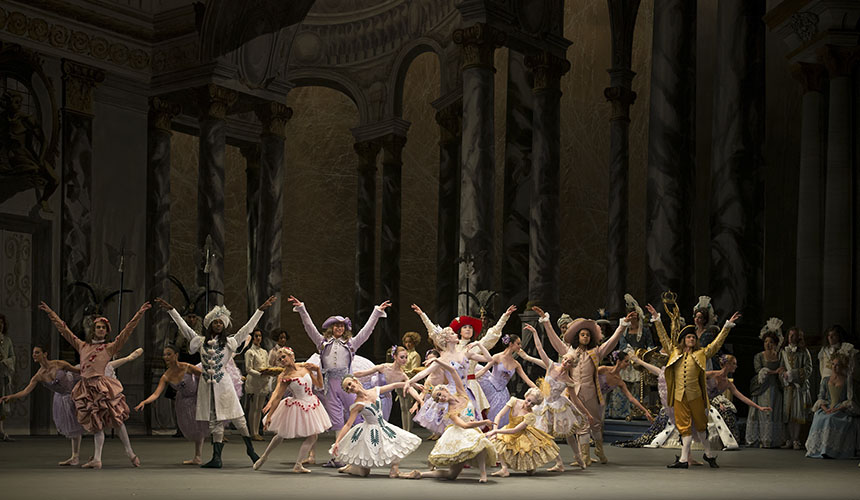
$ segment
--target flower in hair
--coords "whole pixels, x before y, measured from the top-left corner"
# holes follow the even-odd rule
[[[511,341],[511,339],[510,335],[506,334],[505,335],[501,337],[501,340],[504,345],[509,345]]]
[[[390,348],[391,357],[394,358],[396,357],[397,349],[398,349],[398,345],[394,344],[396,345],[392,345],[391,350]]]

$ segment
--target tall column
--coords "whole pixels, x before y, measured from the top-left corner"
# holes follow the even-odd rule
[[[283,214],[283,194],[285,178],[285,125],[292,115],[292,109],[278,102],[268,102],[258,107],[256,113],[262,124],[262,132],[260,138],[260,150],[259,217],[258,238],[256,242],[258,301],[262,301],[272,295],[280,294],[282,279],[282,238],[284,221]],[[268,333],[281,326],[281,307],[270,308],[261,325]]]
[[[721,1],[718,8],[717,64],[714,87],[711,175],[711,251],[710,290],[716,312],[726,318],[735,311],[744,311],[746,328],[754,329],[762,320],[764,215],[763,160],[762,147],[765,141],[765,26],[762,20],[766,3],[762,0],[749,1]]]
[[[443,324],[457,316],[458,271],[459,221],[459,195],[460,151],[462,140],[462,113],[463,109],[462,98],[458,93],[454,96],[447,96],[434,102],[434,106],[437,110],[435,118],[440,127],[440,155],[438,197],[436,288],[436,323]]]
[[[246,221],[248,242],[246,254],[247,268],[247,280],[246,289],[248,318],[252,315],[262,301],[258,293],[259,289],[258,280],[258,269],[257,242],[259,238],[260,214],[260,173],[261,149],[259,143],[249,143],[239,148],[246,162]]]
[[[655,0],[652,51],[647,188],[646,247],[647,277],[646,300],[657,301],[664,290],[671,290],[677,293],[681,304],[692,304],[694,299],[693,220],[693,198],[695,191],[696,14],[697,2],[686,0]]]
[[[551,312],[560,312],[559,287],[560,225],[559,221],[560,177],[560,79],[570,68],[570,62],[543,51],[540,55],[526,57],[525,64],[533,71],[533,106],[532,161],[529,232],[530,239],[528,299]]]
[[[532,144],[533,138],[532,121],[535,116],[533,90],[534,79],[531,72],[527,70],[523,54],[509,49],[507,88],[505,144],[505,155],[501,274],[502,303],[515,304],[523,309],[529,297],[529,287],[530,203],[532,187]]]
[[[635,100],[637,94],[631,90],[632,80],[635,74],[631,69],[633,33],[640,0],[608,0],[612,41],[612,66],[608,71],[610,75],[610,86],[603,91],[606,99],[612,103],[612,114],[610,120],[610,154],[608,227],[607,309],[610,314],[620,314],[625,308],[623,296],[627,291],[628,215],[629,126],[629,109]]]
[[[385,350],[394,344],[399,344],[400,278],[401,234],[401,192],[402,150],[406,143],[406,136],[391,133],[382,138],[381,143],[383,155],[381,232],[380,243],[380,272],[381,300],[390,300],[393,304],[387,311],[387,318],[381,325],[382,335],[374,335],[374,342],[376,359],[385,359]]]
[[[83,318],[83,308],[89,303],[85,292],[77,288],[72,290],[68,288],[71,283],[80,280],[91,281],[92,235],[92,152],[93,92],[96,86],[106,78],[103,71],[65,59],[62,62],[63,97],[62,120],[62,201],[61,228],[61,269],[62,297],[61,314],[75,328]]]
[[[860,51],[855,47],[843,47],[828,45],[822,48],[820,55],[830,76],[824,223],[822,311],[824,324],[841,324],[850,330],[852,317],[852,238],[854,230],[852,201],[853,183],[852,169],[854,140],[852,120],[853,102],[852,72],[860,57]]]
[[[149,98],[147,150],[146,219],[146,280],[145,289],[150,297],[163,297],[169,300],[170,228],[170,184],[172,121],[180,112],[180,106],[157,97]],[[166,344],[171,323],[170,318],[163,314],[147,316],[145,357],[144,376],[144,393],[150,394],[158,382],[160,374],[156,374],[155,365],[161,366],[161,348]],[[149,405],[144,415],[144,422],[147,434],[151,432],[153,406]]]
[[[460,256],[463,260],[460,265],[459,272],[460,290],[468,288],[472,291],[491,290],[494,272],[493,239],[495,151],[494,146],[494,77],[493,56],[495,49],[504,42],[504,34],[486,24],[478,23],[470,27],[453,31],[453,40],[461,49],[463,92],[460,211]],[[477,314],[477,310],[472,311],[460,310],[464,314]]]
[[[793,68],[793,75],[802,83],[803,91],[801,110],[801,132],[797,227],[796,296],[795,323],[816,336],[822,326],[822,305],[823,197],[824,161],[826,150],[826,98],[823,91],[827,81],[827,74],[824,67],[818,64],[800,63]]]
[[[375,304],[375,253],[376,179],[377,159],[380,149],[380,144],[376,141],[364,141],[355,143],[354,148],[358,156],[357,197],[356,258],[355,274],[355,325],[363,325],[369,318]]]
[[[213,262],[208,277],[210,289],[223,292],[224,252],[224,190],[226,131],[226,117],[228,109],[237,99],[237,92],[212,84],[198,89],[197,99],[200,112],[199,123],[199,149],[197,218],[198,222],[197,235],[198,247],[202,249],[206,243],[207,237],[211,237],[212,249],[217,255]],[[198,273],[198,282],[200,286],[206,286],[207,275],[199,268]],[[223,303],[223,296],[214,294],[209,297],[210,308],[215,303]]]

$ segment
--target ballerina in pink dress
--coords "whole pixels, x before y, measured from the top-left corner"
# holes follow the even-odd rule
[[[302,466],[302,459],[306,457],[317,441],[318,434],[327,430],[333,425],[319,398],[313,393],[313,387],[323,387],[322,373],[318,366],[308,363],[296,364],[293,350],[288,348],[279,348],[279,357],[284,366],[283,372],[279,375],[276,387],[263,411],[267,415],[263,427],[276,433],[263,454],[255,463],[253,467],[257,471],[265,462],[271,453],[284,439],[305,438],[300,448],[293,472],[306,473],[312,472]],[[292,396],[282,398],[289,387]]]

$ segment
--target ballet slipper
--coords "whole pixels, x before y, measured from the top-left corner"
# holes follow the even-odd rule
[[[479,479],[479,483],[487,483],[487,477],[482,477],[480,478]]]
[[[339,473],[348,473],[348,469],[352,466],[348,465],[345,465],[345,466],[338,468],[337,471]]]
[[[565,470],[563,464],[558,464],[546,470],[549,472],[564,472]]]
[[[101,469],[102,467],[102,462],[100,461],[95,460],[91,460],[81,466],[83,468]]]
[[[293,467],[292,472],[297,473],[309,473],[312,471],[299,464],[297,464]]]
[[[201,458],[197,457],[193,458],[195,459],[190,460],[186,460],[182,462],[182,465],[199,465],[203,464]]]
[[[506,470],[498,470],[500,471],[493,472],[490,476],[499,477],[509,477],[510,473]]]
[[[409,479],[419,479],[422,477],[420,471],[416,469],[413,470],[404,476]]]
[[[308,455],[301,463],[302,465],[307,464],[316,464],[315,457],[315,451],[311,450]]]
[[[135,468],[141,467],[140,466],[140,460],[138,456],[136,455],[131,456],[133,457],[129,457],[132,464]]]
[[[263,441],[264,439],[263,437],[257,434],[254,434],[251,439],[254,441]]]
[[[259,470],[261,466],[262,466],[265,462],[267,458],[265,455],[261,457],[253,464],[253,470]]]
[[[73,456],[66,460],[58,463],[59,466],[77,466],[79,463],[79,457],[75,456]]]

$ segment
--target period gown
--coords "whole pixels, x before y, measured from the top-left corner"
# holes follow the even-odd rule
[[[428,458],[429,463],[437,467],[446,467],[467,462],[477,465],[477,457],[482,451],[486,451],[486,464],[493,464],[496,460],[496,453],[494,444],[477,428],[465,428],[452,424],[447,427],[442,435],[437,441]],[[469,422],[477,419],[471,399],[464,408],[460,411],[459,416],[464,421]],[[463,398],[467,398],[466,394],[459,394]]]
[[[537,417],[532,411],[524,415],[510,417],[509,422],[504,428],[514,428],[525,420],[527,426],[516,434],[498,434],[494,436],[497,455],[512,469],[520,471],[528,471],[533,470],[555,459],[559,452],[559,448],[555,443],[552,436],[535,427]],[[518,398],[511,397],[506,406],[513,408]]]

